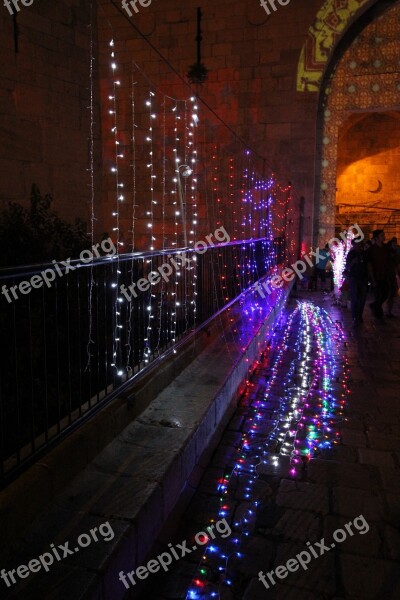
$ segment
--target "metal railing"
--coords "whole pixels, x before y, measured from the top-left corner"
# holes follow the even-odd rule
[[[3,335],[0,382],[0,480],[3,485],[60,439],[103,406],[134,378],[168,350],[172,352],[179,341],[269,272],[272,266],[282,259],[285,249],[279,240],[274,242],[262,239],[232,242],[210,247],[202,254],[186,249],[165,252],[139,253],[99,258],[88,264],[71,261],[76,270],[56,277],[49,288],[45,285],[26,294],[19,293],[18,299],[8,302],[4,296],[0,297],[0,324]],[[0,271],[0,288],[4,285],[9,289],[55,265],[49,264]],[[166,273],[144,291],[150,272]],[[182,252],[190,260],[190,264],[182,258]]]

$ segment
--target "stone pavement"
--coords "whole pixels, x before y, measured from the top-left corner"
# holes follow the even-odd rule
[[[143,564],[160,532],[187,485],[197,481],[197,466],[205,452],[215,447],[236,408],[236,403],[251,365],[261,352],[268,331],[273,328],[290,291],[286,288],[280,290],[261,302],[258,294],[250,291],[205,327],[204,334],[211,339],[207,344],[199,344],[195,338],[186,351],[192,354],[192,361],[174,377],[174,381],[162,389],[138,418],[129,423],[99,454],[50,501],[46,497],[46,490],[34,479],[37,489],[41,489],[44,509],[39,516],[13,536],[9,534],[0,547],[0,598],[22,600],[123,600],[126,590],[118,577],[121,570],[130,570]],[[8,511],[12,498],[0,499],[1,531],[11,533],[14,522]],[[108,524],[114,534],[87,541],[89,532]],[[36,559],[46,553],[49,566],[42,568]],[[23,503],[15,515],[26,517]],[[152,377],[167,378],[161,368]],[[78,439],[76,451],[81,451],[85,444]],[[48,554],[62,547],[61,554]],[[25,492],[26,506],[29,507],[29,495]]]
[[[344,410],[345,421],[341,421],[339,443],[321,450],[294,476],[290,475],[289,457],[281,457],[277,468],[265,467],[260,469],[254,493],[259,499],[256,519],[250,534],[240,548],[241,557],[230,557],[228,573],[232,580],[230,588],[220,583],[214,596],[188,591],[199,589],[191,581],[199,575],[202,553],[192,552],[189,557],[173,562],[167,574],[151,574],[144,589],[137,586],[128,592],[129,599],[174,600],[189,598],[217,597],[223,600],[379,600],[400,598],[400,314],[398,304],[395,309],[399,318],[376,324],[366,307],[363,325],[357,328],[352,327],[350,312],[345,308],[333,306],[331,296],[315,293],[298,292],[296,297],[309,300],[326,309],[333,320],[341,323],[344,332],[343,355],[348,360],[350,393]],[[215,484],[237,457],[237,449],[246,427],[249,407],[240,405],[227,428],[217,449],[204,469],[200,482],[186,510],[170,522],[150,556],[155,557],[168,549],[167,544],[189,540],[209,522],[210,516],[217,520],[221,505]],[[305,543],[317,544],[323,538],[329,547],[335,532],[361,515],[369,527],[368,533],[353,529],[355,533],[311,561],[307,568],[288,573],[267,589],[258,579],[258,572],[270,572],[308,548]],[[242,490],[238,489],[235,519],[246,511],[249,505]],[[262,379],[259,368],[252,380],[256,387]],[[292,311],[295,305],[294,297],[285,311]]]

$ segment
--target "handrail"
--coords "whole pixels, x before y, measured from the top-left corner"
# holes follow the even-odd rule
[[[93,258],[89,263],[82,263],[80,259],[66,259],[69,265],[81,268],[89,268],[97,264],[102,264],[111,260],[118,260],[123,262],[135,259],[145,259],[154,258],[158,256],[170,256],[185,252],[197,252],[192,246],[175,249],[168,249],[153,251],[148,251],[125,253],[121,253]],[[30,265],[24,265],[16,267],[12,267],[0,268],[0,281],[22,276],[38,274],[45,269],[54,268],[54,262],[48,262],[46,263],[34,263]],[[247,240],[238,240],[227,242],[217,243],[207,248],[220,248],[238,245],[243,245],[265,241],[264,237],[260,238],[251,238]],[[59,261],[56,261],[58,268],[62,271],[66,270]]]

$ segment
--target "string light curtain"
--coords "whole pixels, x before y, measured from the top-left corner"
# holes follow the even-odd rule
[[[167,85],[155,85],[132,57],[130,72],[119,64],[118,55],[126,50],[114,34],[109,42],[109,80],[105,83],[108,107],[105,150],[107,205],[106,226],[118,251],[113,259],[113,276],[110,285],[113,291],[113,346],[111,364],[117,377],[124,380],[132,375],[134,362],[149,364],[162,350],[165,340],[170,339],[174,346],[183,327],[186,331],[198,316],[198,270],[200,257],[194,252],[195,242],[202,241],[219,227],[224,227],[231,241],[244,241],[243,246],[236,248],[233,266],[221,249],[212,265],[214,283],[209,292],[227,303],[252,285],[261,275],[258,268],[263,265],[262,274],[286,266],[289,255],[294,257],[296,236],[294,219],[290,218],[295,206],[291,185],[281,184],[273,173],[269,173],[265,161],[244,145],[242,141],[220,123],[212,112],[202,106],[195,94],[180,98],[171,96]],[[122,283],[128,287],[149,275],[158,265],[155,253],[164,252],[167,261],[173,257],[167,253],[184,248],[191,261],[189,269],[174,269],[168,284],[163,280],[157,287],[152,285],[142,295],[145,311],[140,323],[134,323],[139,315],[128,298],[119,292]],[[128,282],[123,279],[120,262],[122,255],[139,251],[149,253],[146,257],[134,260],[133,253]],[[134,347],[134,337],[142,334],[145,344],[140,352]]]

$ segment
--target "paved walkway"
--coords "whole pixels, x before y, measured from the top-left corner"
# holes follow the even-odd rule
[[[398,304],[395,309],[399,318],[375,324],[366,308],[364,325],[353,329],[349,310],[332,305],[330,295],[298,293],[290,302],[272,338],[269,349],[251,377],[241,404],[226,430],[219,446],[204,471],[200,484],[183,516],[176,523],[176,533],[165,532],[154,551],[154,557],[169,549],[168,544],[187,540],[190,553],[178,561],[174,560],[166,574],[152,574],[142,597],[157,600],[216,598],[223,600],[379,600],[400,598],[400,316]],[[203,539],[194,535],[212,523],[219,522],[217,536],[200,550],[193,550]],[[129,598],[141,597],[134,586],[128,594]],[[297,300],[304,302],[302,310],[296,310]],[[258,580],[261,571],[266,583]]]

